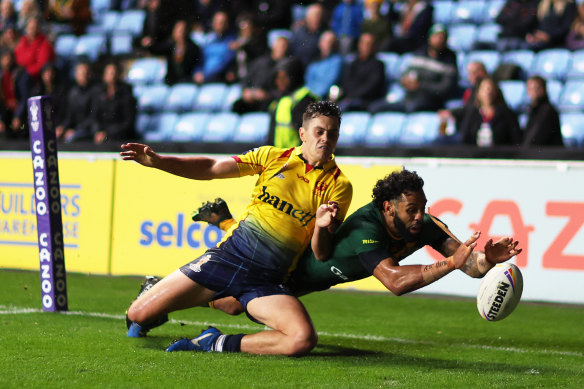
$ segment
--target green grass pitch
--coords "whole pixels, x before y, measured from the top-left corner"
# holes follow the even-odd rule
[[[142,278],[92,276],[77,274],[68,274],[69,313],[42,313],[40,302],[40,278],[38,272],[0,270],[0,388],[154,388],[167,387],[212,388],[475,388],[584,388],[584,309],[580,306],[521,303],[509,317],[500,322],[490,323],[479,317],[474,300],[439,298],[417,295],[397,297],[384,293],[321,292],[302,297],[319,333],[319,344],[312,352],[301,358],[239,354],[195,353],[187,352],[167,353],[162,350],[174,339],[194,335],[211,323],[227,333],[248,333],[263,329],[243,316],[233,317],[203,307],[171,314],[171,322],[152,331],[148,338],[130,339],[125,337],[124,311],[138,291]]]

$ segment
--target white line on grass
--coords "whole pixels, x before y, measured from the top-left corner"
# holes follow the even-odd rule
[[[409,344],[414,344],[443,347],[443,345],[436,342],[390,337],[371,335],[344,333],[332,333],[324,331],[319,331],[317,335],[337,338],[398,343]],[[502,347],[483,345],[461,344],[452,344],[449,346],[456,347],[474,349],[479,349],[493,351],[500,351],[520,353],[535,353],[565,356],[584,357],[584,353],[568,351],[550,350],[525,349],[513,347]],[[217,323],[201,321],[190,321],[170,319],[170,323],[191,325],[198,326],[213,326],[226,328],[249,330],[258,330],[259,325],[234,324],[224,323]],[[95,317],[119,320],[125,319],[125,315],[119,315],[95,312],[73,311],[59,312],[59,314],[76,316]],[[32,308],[22,308],[0,305],[0,315],[20,314],[39,313],[44,312],[40,309]]]

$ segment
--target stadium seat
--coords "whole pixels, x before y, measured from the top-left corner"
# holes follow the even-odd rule
[[[265,112],[253,112],[242,115],[233,135],[232,142],[256,144],[257,146],[265,144],[267,140],[270,122],[270,115]]]
[[[239,121],[239,117],[237,114],[229,112],[223,112],[219,113],[213,114],[207,124],[202,140],[203,142],[212,143],[226,143],[231,141],[235,133],[235,130]]]
[[[230,86],[225,96],[221,109],[223,111],[230,111],[232,108],[233,103],[240,98],[241,98],[242,92],[242,87],[240,83],[237,83]]]
[[[268,31],[268,41],[269,47],[272,47],[275,41],[280,37],[284,37],[290,39],[292,39],[291,38],[293,34],[291,30],[285,29],[273,29]]]
[[[548,96],[551,103],[557,107],[559,106],[562,92],[564,87],[564,85],[561,81],[555,80],[548,80],[546,84],[547,88]]]
[[[526,87],[525,82],[516,80],[507,80],[499,82],[499,86],[507,103],[510,108],[517,112],[521,110],[526,106],[527,102]]]
[[[410,145],[423,145],[432,143],[439,135],[440,117],[434,112],[416,112],[408,115],[403,126],[402,134],[399,139],[399,144]]]
[[[114,29],[118,25],[120,18],[120,12],[112,10],[100,14],[99,18],[95,22],[91,24],[87,27],[87,33],[104,33],[110,35]]]
[[[170,136],[170,141],[183,142],[199,142],[201,139],[211,114],[204,112],[188,112],[179,116],[174,126],[174,130]]]
[[[168,141],[173,131],[178,118],[178,114],[171,112],[163,112],[165,113],[156,114],[151,117],[150,123],[146,132],[142,135],[144,140],[150,142],[161,142]]]
[[[136,96],[138,104],[138,111],[142,113],[157,113],[163,111],[165,107],[165,103],[168,97],[169,91],[169,87],[165,84],[157,84],[153,85],[147,85],[143,87],[138,96]]]
[[[364,138],[363,144],[368,147],[382,147],[397,143],[398,140],[401,135],[403,125],[407,116],[406,114],[397,112],[382,112],[372,116],[370,124],[367,133]]]
[[[472,47],[475,41],[477,29],[476,25],[468,23],[464,23],[460,24],[453,24],[448,27],[448,45],[452,50],[457,51],[469,51]]]
[[[134,38],[142,34],[143,26],[144,21],[146,16],[146,11],[139,9],[130,9],[121,12],[120,16],[119,21],[113,29],[113,34],[126,33],[130,33]]]
[[[405,53],[400,56],[399,62],[397,65],[397,72],[398,76],[397,79],[399,79],[409,65],[409,63],[412,57],[413,57],[413,53]]]
[[[55,41],[54,48],[56,56],[65,59],[67,59],[73,55],[77,44],[77,36],[73,34],[62,34],[57,36]]]
[[[149,57],[147,58],[142,58],[138,59],[131,64],[126,79],[131,85],[141,84],[149,84],[162,82],[166,74],[166,62],[162,59]]]
[[[164,105],[164,110],[169,111],[182,113],[192,110],[193,105],[198,93],[198,87],[193,83],[179,83],[171,86]]]
[[[531,74],[536,74],[548,79],[554,79],[562,81],[565,80],[568,71],[571,65],[572,53],[567,49],[563,49],[548,49],[538,52],[535,57],[533,66],[531,70]]]
[[[564,85],[563,90],[560,97],[559,108],[561,112],[569,111],[573,111],[577,110],[580,111],[584,110],[584,80],[568,80]],[[584,122],[580,124],[584,127]]]
[[[148,114],[144,113],[140,113],[137,115],[136,122],[136,131],[139,136],[143,138],[144,134],[150,130],[151,120],[151,116]]]
[[[78,57],[86,57],[92,61],[96,61],[99,57],[101,55],[106,53],[107,43],[105,34],[99,34],[88,34],[82,35],[78,37],[76,47],[75,45],[74,55]]]
[[[514,64],[518,66],[522,69],[522,78],[526,78],[531,72],[533,65],[535,57],[535,52],[528,50],[513,50],[511,51],[505,52],[502,56],[500,63],[510,64]]]
[[[464,62],[464,66],[460,73],[460,78],[466,80],[468,75],[467,72],[467,65],[472,62],[478,61],[482,62],[485,66],[489,74],[492,74],[500,63],[500,55],[498,51],[492,50],[478,50],[469,52],[465,57]]]
[[[384,63],[386,79],[386,81],[395,80],[400,78],[399,68],[398,67],[400,60],[399,54],[388,52],[379,52],[376,56],[380,61]]]
[[[495,23],[486,23],[481,25],[477,29],[477,33],[475,41],[475,45],[485,46],[489,48],[495,48],[498,37],[498,35],[501,30],[501,26]]]
[[[576,50],[576,51],[572,52],[572,59],[570,67],[566,75],[566,80],[575,79],[584,79],[584,49]]]
[[[434,11],[433,14],[434,23],[439,23],[447,26],[447,25],[451,24],[453,17],[453,13],[455,8],[456,2],[451,0],[442,0],[433,2]]]
[[[467,23],[476,25],[481,24],[484,18],[485,6],[486,2],[479,0],[466,0],[464,1],[460,1],[455,4],[451,21],[452,25],[453,24]]]
[[[103,14],[110,9],[111,4],[111,0],[91,0],[90,3],[90,8],[92,12],[92,15],[93,19],[99,18]]]
[[[405,96],[405,89],[397,82],[395,82],[390,85],[388,92],[386,96],[386,101],[389,103],[394,103],[402,100]]]
[[[351,111],[344,114],[341,122],[340,131],[340,135],[338,141],[338,146],[343,147],[351,147],[359,145],[362,143],[365,135],[369,126],[370,118],[370,114],[366,112]]]
[[[564,143],[565,146],[573,148],[576,147],[584,147],[584,126],[581,124],[584,123],[584,113],[580,112],[568,112],[560,114],[561,130]]]
[[[133,52],[133,38],[131,34],[125,33],[118,33],[120,34],[115,34],[110,37],[110,54],[114,56],[118,56],[129,55]]]
[[[483,14],[483,23],[494,23],[501,10],[505,3],[505,0],[486,0],[485,3],[485,8]]]
[[[208,83],[210,84],[205,84],[199,87],[199,91],[192,107],[193,111],[219,111],[223,105],[225,97],[228,91],[228,85],[221,83]]]

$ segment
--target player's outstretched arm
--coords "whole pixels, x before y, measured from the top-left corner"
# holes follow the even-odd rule
[[[481,278],[493,267],[497,264],[504,262],[521,253],[523,249],[517,248],[519,241],[514,241],[512,237],[503,237],[494,243],[491,238],[485,245],[484,252],[473,252],[461,270],[473,278]]]
[[[136,143],[127,143],[120,146],[123,150],[120,154],[123,160],[132,160],[137,162],[144,166],[156,168],[178,176],[198,180],[208,180],[218,178],[228,178],[239,177],[239,170],[236,162],[233,158],[218,159],[202,156],[164,156],[157,153],[148,145]]]
[[[381,261],[374,270],[373,275],[383,283],[386,288],[396,295],[400,295],[414,291],[430,284],[445,276],[454,270],[462,268],[468,259],[476,245],[476,241],[481,233],[476,232],[463,244],[459,244],[452,256],[429,265],[408,265],[400,266],[398,262],[391,258],[387,258]]]

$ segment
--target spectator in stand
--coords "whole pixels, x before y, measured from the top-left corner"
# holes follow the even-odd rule
[[[458,71],[456,54],[447,47],[447,33],[443,25],[437,24],[432,27],[426,47],[418,50],[411,59],[400,80],[401,84],[405,90],[405,95],[402,101],[390,103],[384,99],[374,102],[369,108],[372,113],[387,111],[397,111],[409,113],[417,111],[431,111],[443,108],[444,103],[453,95],[458,83]]]
[[[15,50],[16,63],[25,68],[28,73],[35,81],[39,80],[41,70],[46,63],[54,61],[55,55],[53,47],[45,35],[41,32],[39,19],[30,19],[27,24],[25,34],[20,40]]]
[[[234,80],[234,74],[229,71],[235,57],[235,52],[229,48],[230,44],[235,40],[235,36],[230,32],[229,19],[226,12],[220,11],[214,15],[212,27],[214,31],[209,34],[209,39],[203,47],[203,65],[194,75],[194,81],[199,84],[210,82],[230,82]]]
[[[566,40],[566,47],[571,50],[578,50],[584,48],[584,3],[580,2],[577,6],[576,10],[576,14],[567,37]]]
[[[171,37],[166,40],[153,45],[149,47],[150,52],[156,55],[162,55],[166,57],[167,65],[167,73],[165,77],[166,84],[171,85],[183,82],[191,82],[195,69],[200,65],[201,51],[197,45],[190,39],[189,32],[189,28],[186,20],[180,20],[175,23],[172,32]]]
[[[301,144],[299,130],[302,125],[302,116],[309,104],[318,100],[316,96],[312,94],[308,87],[303,86],[304,74],[304,67],[301,61],[296,58],[290,58],[280,62],[275,69],[274,82],[275,88],[272,101],[269,108],[271,116],[270,127],[268,138],[268,143],[281,148],[288,148],[295,147]]]
[[[495,20],[501,27],[496,46],[497,50],[501,52],[512,50],[520,49],[524,44],[527,34],[534,30],[537,25],[537,8],[540,0],[507,0]]]
[[[477,145],[481,147],[486,147],[502,145],[519,145],[521,142],[521,133],[516,114],[507,105],[503,95],[499,87],[493,78],[486,76],[479,83],[474,106],[472,109],[466,110],[465,115],[461,122],[461,138],[463,144],[472,145]]]
[[[92,15],[90,5],[90,0],[48,0],[48,5],[45,11],[45,17],[48,21],[72,28],[73,33],[79,36],[84,34],[87,26],[92,20]]]
[[[117,142],[130,140],[135,138],[136,102],[130,86],[122,81],[120,71],[119,65],[113,62],[107,64],[104,69],[103,74],[102,84],[98,86],[93,100],[92,121],[92,132],[93,140],[95,144],[100,144],[111,141]]]
[[[45,96],[49,96],[52,98],[53,112],[53,123],[60,123],[63,119],[64,113],[67,108],[66,98],[68,86],[68,80],[62,76],[64,74],[59,74],[58,70],[54,64],[49,62],[43,68],[41,72],[40,81],[33,89],[31,96],[37,96],[41,95]]]
[[[342,90],[342,100],[338,103],[342,111],[355,110],[365,110],[370,103],[383,96],[386,91],[385,69],[383,64],[380,60],[376,58],[376,44],[374,35],[366,33],[361,35],[358,43],[357,56],[353,61],[344,67],[343,75],[341,84]]]
[[[5,108],[2,119],[4,124],[1,126],[4,132],[4,136],[8,138],[25,138],[29,135],[26,129],[27,105],[27,100],[30,96],[34,83],[31,77],[23,68],[18,66],[15,61],[14,54],[8,51],[1,54],[0,59],[1,73],[0,77],[1,83],[1,94]]]
[[[323,6],[317,3],[309,6],[307,10],[303,25],[294,30],[290,43],[290,47],[292,55],[301,60],[305,66],[318,57],[318,43],[321,35],[324,30],[325,20]]]
[[[327,98],[331,87],[339,82],[341,76],[343,65],[343,59],[337,50],[337,40],[333,31],[326,31],[320,36],[319,45],[320,57],[308,65],[305,75],[305,84],[311,91],[322,98]]]
[[[523,131],[523,140],[522,147],[547,146],[563,146],[563,140],[561,130],[560,120],[558,112],[549,100],[547,92],[547,84],[545,79],[539,76],[532,76],[527,81],[527,93],[530,99],[527,123]]]
[[[273,81],[274,77],[274,70],[280,62],[288,58],[289,46],[288,38],[283,37],[279,37],[274,43],[270,54],[267,54],[255,60],[250,66],[249,72],[242,82],[242,97],[234,102],[232,110],[240,114],[256,111],[267,111],[270,102],[273,94],[274,85]]]
[[[564,46],[566,38],[569,32],[576,14],[576,6],[572,0],[541,0],[537,11],[538,23],[535,31],[526,35],[526,44],[525,48],[536,51],[549,48]]]
[[[21,8],[18,14],[18,20],[17,27],[20,31],[24,31],[29,20],[32,19],[41,19],[42,15],[38,2],[35,0],[24,0],[22,3]]]
[[[170,36],[173,24],[168,5],[164,6],[161,0],[147,0],[142,6],[145,11],[145,18],[143,24],[141,37],[140,35],[134,43],[135,47],[139,47],[145,49],[165,42]]]
[[[63,120],[56,122],[56,133],[57,139],[69,142],[78,139],[89,139],[92,135],[92,126],[93,96],[95,92],[92,80],[91,65],[87,62],[80,62],[75,66],[74,82],[67,92],[66,101]]]
[[[362,33],[371,33],[375,38],[376,42],[378,42],[380,47],[386,46],[389,42],[392,32],[390,23],[387,17],[381,14],[380,10],[384,0],[365,0],[364,5],[367,12],[365,14],[365,18],[362,23],[361,28]]]
[[[12,0],[2,0],[0,3],[0,30],[3,31],[8,27],[16,28],[18,21],[18,16],[14,9],[14,5]]]
[[[21,37],[18,31],[15,26],[8,26],[1,32],[0,39],[0,51],[9,51],[14,52],[19,42]]]
[[[251,14],[244,13],[238,17],[236,22],[239,30],[238,36],[236,40],[232,41],[229,47],[236,53],[235,68],[234,72],[236,76],[237,80],[243,80],[247,74],[251,63],[258,58],[266,54],[268,50],[266,34],[258,27]]]
[[[340,45],[340,52],[344,55],[352,52],[356,41],[358,40],[361,33],[361,26],[363,19],[363,5],[359,2],[352,0],[342,0],[334,9],[330,24],[332,30],[338,38]]]
[[[426,45],[428,38],[428,34],[433,22],[433,7],[429,1],[423,0],[408,0],[407,4],[403,4],[398,14],[392,11],[389,16],[393,23],[397,24],[395,31],[395,35],[382,47],[382,51],[395,52],[401,54],[415,51]],[[391,0],[390,1],[395,2],[398,0]]]

